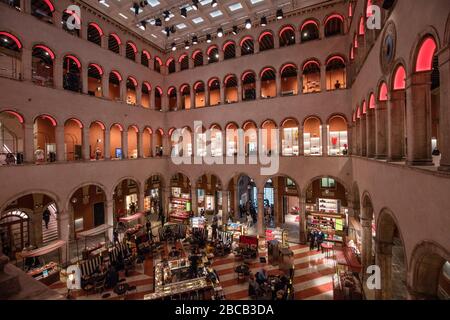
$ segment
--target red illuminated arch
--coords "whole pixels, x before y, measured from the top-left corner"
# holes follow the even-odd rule
[[[230,40],[226,42],[223,46],[222,50],[225,51],[226,49],[229,45],[233,45],[235,44],[234,41]]]
[[[135,54],[138,52],[136,51],[138,51],[136,46],[133,42],[129,41],[128,40],[127,45],[130,45],[132,48]]]
[[[280,71],[280,74],[283,74],[284,70],[287,68],[291,67],[295,69],[296,70],[298,70],[297,66],[295,64],[291,63],[286,63],[288,64],[283,65]]]
[[[369,109],[375,109],[376,107],[375,95],[372,93],[371,92],[369,99]]]
[[[169,88],[167,92],[168,96],[172,95],[171,94],[175,89],[176,88],[172,86],[170,87]]]
[[[150,93],[151,90],[151,86],[150,83],[149,83],[146,81],[144,81],[143,83],[143,87],[144,85]]]
[[[345,65],[346,64],[345,59],[341,56],[337,55],[333,55],[335,56],[332,56],[327,60],[326,65],[327,65],[334,60],[338,60],[342,62]]]
[[[3,113],[5,113],[15,116],[22,125],[24,122],[24,117],[19,113],[15,111],[11,110],[3,110],[5,111],[1,111],[0,114]]]
[[[247,75],[251,74],[255,75],[255,72],[251,71],[247,71],[243,73],[241,77],[241,80],[244,80],[247,76]]]
[[[79,119],[75,118],[71,118],[67,120],[66,123],[70,121],[74,121],[79,127],[81,129],[83,128],[83,124],[82,123]]]
[[[134,129],[134,130],[137,134],[139,131],[138,127],[135,125],[130,125],[128,129],[129,130],[130,129]]]
[[[119,46],[122,42],[121,41],[121,40],[117,34],[113,33],[111,33],[110,36],[111,36],[115,39]]]
[[[198,86],[203,84],[203,82],[201,81],[199,81],[195,83],[193,88],[195,89],[193,90],[197,90]]]
[[[236,75],[232,74],[227,75],[224,79],[224,84],[226,84],[230,79],[235,78],[236,78]]]
[[[211,51],[214,49],[218,49],[217,45],[214,45],[210,46],[207,50],[207,55],[209,56]]]
[[[17,47],[20,49],[22,48],[22,44],[18,38],[10,33],[2,31],[0,31],[0,35],[1,35],[5,36],[9,38],[16,43]]]
[[[359,35],[365,35],[365,20],[363,16],[360,17],[359,26],[359,32],[358,30]]]
[[[45,2],[46,4],[49,8],[51,12],[54,12],[55,8],[53,4],[50,0],[44,0],[44,4]]]
[[[394,90],[402,90],[406,88],[406,73],[405,68],[401,65],[399,65],[396,69],[394,74],[393,87]]]
[[[281,35],[286,31],[290,31],[295,32],[295,31],[294,27],[290,25],[285,25],[287,26],[283,26],[279,32],[279,36],[283,36]]]
[[[269,71],[274,71],[272,72],[276,73],[274,68],[272,67],[265,67],[265,69],[264,67],[260,73],[260,77],[263,77],[264,74]]]
[[[242,47],[244,42],[248,40],[252,41],[253,43],[253,38],[250,36],[245,36],[245,37],[241,39],[240,44],[239,42],[240,47]]]
[[[138,83],[136,79],[134,77],[130,76],[129,75],[128,80],[132,80],[131,81],[136,88],[138,84]]]
[[[175,58],[171,57],[166,61],[166,66],[168,67],[171,62],[175,60],[173,59]]]
[[[307,25],[311,24],[315,25],[318,30],[319,26],[318,22],[316,22],[316,21],[312,19],[309,19],[305,21],[302,25],[300,29],[302,32],[303,30]]]
[[[201,53],[201,50],[198,50],[194,51],[192,55],[192,59],[195,59],[198,54]]]
[[[156,56],[155,59],[161,67],[163,64],[162,60],[160,60],[162,59]]]
[[[417,57],[415,64],[415,72],[429,71],[432,70],[433,58],[435,54],[437,47],[436,41],[430,36],[425,37],[421,43],[420,48],[418,52]]]
[[[53,51],[46,46],[44,45],[35,45],[34,48],[39,48],[43,50],[48,53],[52,60],[56,59],[55,58],[55,55]]]
[[[187,84],[183,84],[180,88],[180,92],[183,93],[184,91],[184,89],[189,88],[189,85]]]
[[[336,14],[332,14],[327,17],[324,22],[324,25],[326,25],[330,20],[335,18],[339,19],[343,24],[344,20],[344,19],[342,15],[335,13]]]
[[[72,60],[76,63],[76,64],[79,69],[81,68],[81,63],[80,61],[76,56],[72,55],[67,55],[64,57]]]
[[[211,86],[214,81],[218,81],[220,83],[219,79],[216,77],[211,78],[208,82],[208,87],[212,87]]]
[[[105,125],[100,121],[95,121],[90,125],[95,124],[96,124],[100,126],[102,130],[105,130]]]
[[[57,126],[57,122],[52,116],[45,114],[43,115],[41,115],[36,118],[46,119],[50,121],[52,125],[52,126],[56,127]]]
[[[380,101],[387,101],[388,97],[388,88],[385,82],[382,82],[379,88],[379,92],[378,99]]]
[[[151,56],[147,50],[143,50],[142,53],[143,54],[146,56],[149,61],[151,58]]]
[[[184,58],[187,57],[187,53],[184,53],[179,57],[178,62],[181,63]]]
[[[314,64],[319,68],[320,68],[320,63],[316,60],[309,60],[305,62],[302,68],[302,70],[305,70],[309,65]]]
[[[112,73],[117,77],[119,81],[122,81],[122,77],[118,71],[113,70],[113,71],[110,72]]]
[[[93,22],[92,22],[88,25],[94,27],[99,33],[100,36],[104,36],[102,35],[104,34],[102,29],[101,29],[99,25]]]
[[[161,87],[157,86],[156,89],[159,93],[161,96],[163,93],[163,91]]]
[[[119,123],[115,123],[110,127],[112,128],[113,127],[117,127],[122,133],[123,129],[122,125],[118,124]]]
[[[258,42],[261,42],[262,38],[266,36],[269,36],[273,38],[273,36],[272,32],[268,31],[263,31],[265,32],[262,32],[258,38]]]
[[[92,67],[96,68],[100,75],[103,75],[103,70],[98,64],[92,63],[88,66],[94,66]]]

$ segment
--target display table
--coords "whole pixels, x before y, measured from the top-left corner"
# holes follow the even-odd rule
[[[173,211],[175,212],[171,212],[169,216],[171,222],[176,222],[185,223],[189,220],[189,216],[190,216],[189,212],[183,211]]]
[[[58,266],[55,262],[50,262],[44,266],[30,271],[27,274],[34,278],[35,280],[39,281],[44,284],[49,285],[50,285],[60,280],[60,274]]]

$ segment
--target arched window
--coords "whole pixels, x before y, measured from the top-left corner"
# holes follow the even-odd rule
[[[173,59],[172,57],[167,60],[166,64],[168,71],[169,74],[174,73],[176,70],[176,66],[174,58]]]
[[[283,96],[290,95],[294,95],[298,94],[298,79],[297,74],[298,76],[297,66],[293,64],[290,63],[283,66],[280,71],[281,77],[281,95]]]
[[[63,85],[64,89],[76,92],[82,92],[81,75],[81,64],[78,58],[72,55],[68,55],[64,57],[63,64]]]
[[[101,46],[102,39],[103,33],[102,29],[100,28],[98,24],[94,23],[90,23],[88,26],[87,37],[88,35],[88,41],[89,41],[100,46]]]
[[[53,87],[53,65],[55,56],[53,52],[47,47],[43,45],[36,45],[33,47],[32,58],[32,79],[34,83],[42,86]]]
[[[346,66],[345,61],[342,57],[338,56],[334,56],[329,58],[326,65],[326,80],[327,90],[331,90],[344,89],[346,88]]]
[[[199,49],[192,54],[192,58],[194,61],[194,67],[202,66],[203,64],[203,54]]]
[[[205,86],[203,82],[201,81],[199,81],[194,84],[194,85],[195,103],[194,101],[195,108],[205,107],[206,103],[205,98]]]
[[[285,119],[281,125],[282,129],[281,133],[282,145],[282,156],[299,156],[299,141],[298,122],[294,119]]]
[[[304,131],[303,135],[304,141],[304,156],[318,156],[322,155],[322,127],[320,119],[316,117],[310,117],[305,120],[304,125]]]
[[[243,124],[242,128],[244,131],[244,138],[245,152],[246,156],[253,155],[251,156],[257,155],[258,150],[257,139],[257,127],[255,123],[251,121],[247,121],[247,122]]]
[[[254,53],[254,44],[253,39],[249,36],[247,36],[243,38],[240,43],[241,51],[241,56],[249,55]]]
[[[362,16],[361,15],[359,22],[358,35],[360,36],[364,36],[365,34],[365,18]]]
[[[0,166],[5,165],[19,164],[23,163],[24,139],[24,117],[15,111],[8,110],[0,112],[0,146],[3,146],[0,150]]]
[[[436,42],[433,37],[427,35],[422,41],[419,49],[417,55],[415,70],[417,72],[427,71],[431,71],[433,66],[433,58],[435,54],[437,46]]]
[[[223,48],[224,56],[224,60],[226,60],[231,59],[236,57],[236,46],[234,42],[232,41],[228,41],[224,44]]]
[[[152,135],[153,133],[150,127],[145,127],[142,136],[142,144],[143,148],[142,153],[144,158],[148,158],[152,156]]]
[[[56,138],[55,136],[57,123],[55,119],[48,115],[41,115],[36,118],[34,122],[34,126],[33,130],[34,134],[34,148],[35,160],[37,163],[54,162],[56,161]],[[62,152],[64,150],[59,150]]]
[[[149,67],[150,55],[148,52],[149,51],[143,50],[141,54],[141,65],[146,66],[144,67]]]
[[[105,127],[103,123],[99,121],[95,121],[91,123],[89,129],[89,133],[90,155],[90,159],[99,160],[104,158],[105,150],[104,146],[105,134]],[[84,141],[83,143],[89,143]]]
[[[108,49],[113,52],[119,54],[120,54],[120,47],[121,41],[119,37],[116,35],[117,34],[111,33],[108,38]]]
[[[83,126],[80,120],[73,118],[66,121],[64,125],[64,137],[65,151],[65,155],[64,159],[67,161],[75,161],[83,159],[82,154],[82,149],[83,144],[88,142],[83,141],[83,136],[82,134]]]
[[[260,75],[261,87],[261,98],[272,98],[277,96],[276,79],[276,72],[273,68],[269,67],[265,67],[262,71]]]
[[[404,67],[400,65],[401,66],[398,66],[394,74],[393,89],[396,90],[404,90],[406,87],[406,72]]]
[[[161,71],[162,61],[159,57],[155,57],[154,60],[154,71],[158,72],[159,74]]]
[[[217,46],[212,46],[208,48],[207,52],[208,64],[215,63],[219,61],[219,51]]]
[[[122,76],[116,71],[112,71],[109,76],[109,98],[112,100],[117,100],[115,101],[121,100],[121,92],[120,85],[122,80]]]
[[[275,153],[278,153],[279,147],[279,143],[277,140],[277,133],[276,135],[277,126],[275,122],[271,120],[265,120],[261,125],[262,132],[261,137],[260,145],[262,149],[262,152],[267,155],[271,155]]]
[[[213,124],[210,128],[211,135],[210,140],[211,138],[211,156],[214,157],[219,157],[223,155],[223,141],[222,132],[220,126],[216,124]]]
[[[319,63],[315,60],[308,60],[303,66],[303,93],[312,93],[319,92],[321,91],[320,82],[320,67]]]
[[[274,39],[273,34],[269,31],[265,31],[259,36],[258,40],[259,44],[259,50],[260,52],[272,49],[274,48]]]
[[[137,102],[136,91],[138,85],[137,81],[133,76],[132,78],[131,76],[127,78],[126,86],[127,90],[127,94],[126,101],[127,104],[135,106]]]
[[[80,35],[80,29],[72,27],[68,21],[69,19],[73,19],[76,20],[72,23],[78,23],[76,24],[81,25],[81,21],[79,16],[74,12],[67,9],[65,9],[62,14],[62,17],[61,21],[63,30],[74,36],[79,37]]]
[[[126,58],[131,60],[133,61],[137,60],[136,59],[137,48],[135,44],[131,42],[127,42],[126,45]]]
[[[18,38],[11,34],[7,32],[0,31],[0,48],[2,55],[0,61],[0,75],[6,77],[15,79],[19,79],[21,75],[21,69],[20,71],[21,61],[21,53],[22,45]]]
[[[176,88],[172,86],[172,87],[169,88],[167,93],[169,105],[169,110],[172,111],[177,110],[177,92]]]
[[[238,126],[234,123],[229,123],[226,127],[226,154],[228,157],[232,156],[237,155],[238,149]]]
[[[50,0],[31,0],[31,14],[41,20],[51,24],[53,23],[53,13],[55,10],[54,6]]]
[[[230,104],[228,103],[233,103],[238,102],[239,97],[238,96],[238,84],[237,77],[234,75],[227,75],[224,80],[225,99],[225,103]]]
[[[256,78],[255,73],[251,71],[247,71],[246,73],[245,71],[241,78],[242,84],[242,93],[243,95],[242,100],[244,101],[255,100],[256,98]]]
[[[280,30],[279,35],[279,43],[280,47],[290,46],[291,45],[295,44],[295,30],[293,26],[289,25],[287,26],[285,26]]]
[[[212,106],[217,105],[221,103],[220,90],[220,83],[219,79],[215,78],[214,79],[210,79],[208,82],[209,92],[209,105]]]
[[[151,86],[148,82],[144,81],[142,85],[142,92],[141,103],[142,107],[146,108],[150,108],[151,103],[150,102]]]
[[[180,56],[179,60],[180,68],[181,71],[189,69],[189,60],[188,53],[187,55],[186,53],[181,56]]]
[[[332,37],[330,36],[340,35],[344,33],[344,26],[343,28],[344,19],[341,15],[337,14],[333,14],[326,19],[325,24],[325,37]]]
[[[302,24],[301,29],[301,41],[302,43],[313,40],[319,39],[319,24],[314,20],[307,20]]]
[[[328,129],[328,155],[333,156],[338,156],[347,155],[348,149],[348,140],[347,127],[347,123],[346,119],[341,116],[334,116],[329,120]]]
[[[7,237],[11,237],[13,239],[8,239],[12,245],[11,249],[11,253],[8,253],[10,258],[15,258],[13,253],[16,252],[21,252],[21,251],[29,241],[30,235],[29,217],[26,213],[20,210],[16,209],[5,213],[0,216],[0,230],[7,230]]]
[[[381,101],[387,101],[388,99],[388,88],[385,82],[383,82],[380,84],[379,91],[378,100]]]
[[[188,84],[185,84],[180,87],[181,103],[182,110],[183,109],[191,109],[190,87]]]
[[[110,151],[111,159],[123,159],[122,138],[123,127],[119,124],[113,124],[110,128]]]
[[[98,97],[102,97],[102,79],[103,71],[101,67],[99,65],[95,64],[90,64],[88,67],[88,94],[94,96]]]

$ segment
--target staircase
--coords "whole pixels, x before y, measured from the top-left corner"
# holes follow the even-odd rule
[[[48,211],[49,209],[51,215],[50,220],[48,225],[48,229],[46,229],[45,224],[45,223],[42,219],[42,234],[43,244],[44,246],[54,241],[59,239],[58,232],[57,212],[55,204],[51,204],[50,206],[49,204]]]

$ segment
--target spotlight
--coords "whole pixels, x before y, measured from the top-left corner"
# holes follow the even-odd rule
[[[237,35],[238,31],[238,27],[237,26],[233,26],[233,31],[231,32],[235,35]]]
[[[267,19],[264,15],[263,17],[261,17],[260,25],[264,27],[267,25]]]
[[[197,36],[193,36],[192,40],[192,44],[194,45],[198,44],[198,37]]]
[[[176,44],[174,41],[171,45],[172,51],[176,51]]]
[[[166,11],[163,12],[164,17],[164,21],[169,21],[170,19],[170,12],[166,10]]]
[[[187,10],[184,6],[184,8],[181,8],[180,11],[180,15],[184,18],[188,17],[187,16]]]
[[[206,38],[206,42],[209,43],[211,43],[212,39],[211,35],[209,34],[207,34]]]
[[[245,22],[245,28],[247,29],[251,29],[252,24],[250,19],[247,19]]]
[[[155,21],[155,26],[162,26],[162,22],[160,18],[156,18]]]
[[[185,49],[188,50],[190,48],[189,41],[185,41]]]
[[[211,6],[214,7],[216,7],[218,3],[217,4],[217,0],[212,0]]]
[[[198,7],[199,0],[193,0],[192,3],[192,7],[194,10],[198,10],[199,5]]]
[[[223,28],[219,27],[221,28],[218,28],[217,33],[217,35],[220,39],[223,35]]]
[[[278,9],[276,13],[277,20],[279,20],[283,19],[283,11],[282,9]]]
[[[147,21],[143,20],[142,22],[141,20],[141,24],[144,29],[146,29]]]

